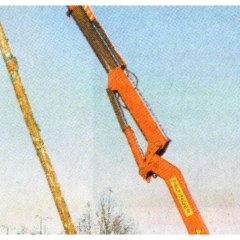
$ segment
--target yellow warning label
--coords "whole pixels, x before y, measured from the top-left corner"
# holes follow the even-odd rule
[[[202,230],[201,232],[201,229],[196,229],[196,234],[199,234],[197,235],[201,234]]]
[[[180,205],[181,205],[186,216],[187,217],[191,216],[192,214],[193,216],[193,212],[189,203],[176,177],[174,177],[170,179],[170,182],[179,201]]]

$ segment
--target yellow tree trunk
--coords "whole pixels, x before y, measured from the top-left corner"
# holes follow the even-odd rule
[[[12,54],[11,50],[5,35],[1,22],[0,23],[0,48],[2,52],[3,58],[6,64],[7,69],[9,73],[16,95],[18,101],[26,123],[29,132],[41,164],[44,171],[58,211],[65,230],[66,234],[76,234],[76,230],[72,221],[64,199],[61,192],[60,186],[58,182],[52,165],[43,142],[40,132],[39,128],[34,118],[32,110],[23,86],[21,78],[18,72],[17,60]]]

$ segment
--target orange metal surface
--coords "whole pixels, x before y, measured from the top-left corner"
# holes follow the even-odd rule
[[[165,149],[170,141],[170,139],[166,137],[152,116],[144,102],[124,71],[124,70],[119,67],[117,67],[109,73],[109,77],[108,86],[112,91],[117,91],[126,105],[133,118],[139,127],[142,133],[148,142],[148,146],[147,150],[146,155],[152,156],[156,151]]]
[[[153,155],[153,158],[148,161],[144,159],[139,146],[135,138],[133,130],[128,126],[124,131],[129,144],[139,168],[139,174],[143,176],[149,183],[151,177],[147,173],[151,172],[156,174],[164,180],[172,196],[180,214],[183,220],[189,234],[209,234],[208,230],[198,210],[188,189],[187,185],[181,172],[178,168],[167,161],[163,158],[156,154]]]
[[[124,70],[126,66],[124,62],[123,67],[119,66],[116,67],[111,65],[107,70],[108,74],[108,93],[115,112],[127,139],[135,159],[139,168],[139,174],[149,183],[152,175],[152,174],[156,174],[165,181],[170,192],[185,224],[189,234],[207,234],[209,233],[191,196],[186,183],[179,169],[161,157],[161,155],[165,152],[170,140],[170,139],[165,136],[159,125],[154,119],[139,93],[130,80]],[[127,124],[121,115],[118,104],[113,94],[118,93],[144,136],[148,144],[147,151],[143,154],[132,129]],[[89,19],[93,15],[95,20],[90,24],[99,23],[91,11],[85,6],[80,6],[87,9]],[[102,39],[111,46],[112,46],[110,41],[101,26],[100,27],[104,33]],[[86,27],[83,22],[79,20],[79,23],[75,15],[75,20],[79,27],[83,25]],[[90,38],[88,40],[91,46],[94,39]],[[101,57],[105,52],[99,52]],[[97,49],[93,48],[96,54]],[[118,56],[122,59],[120,55]]]
[[[148,164],[149,169],[159,176],[165,181],[170,192],[178,209],[187,229],[189,234],[210,234],[197,208],[189,191],[186,183],[181,172],[178,168],[167,161],[163,158],[155,154]]]
[[[78,6],[67,6],[69,10],[73,10]]]
[[[117,91],[120,95],[148,142],[147,154],[143,155],[135,137],[133,130],[129,126],[124,129],[124,132],[136,161],[139,168],[139,174],[148,182],[150,182],[151,174],[154,173],[164,180],[172,196],[189,234],[209,234],[208,230],[204,223],[198,210],[189,191],[186,183],[180,170],[175,166],[167,161],[156,153],[158,151],[164,149],[169,142],[169,139],[165,137],[149,112],[146,106],[127,76],[121,68],[116,68],[109,73],[109,82],[108,87],[112,90]]]

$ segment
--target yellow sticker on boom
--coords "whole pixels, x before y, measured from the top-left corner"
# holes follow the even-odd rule
[[[177,197],[181,206],[182,206],[182,208],[187,218],[188,217],[190,216],[193,215],[193,212],[189,203],[176,177],[174,177],[170,179],[170,182]]]

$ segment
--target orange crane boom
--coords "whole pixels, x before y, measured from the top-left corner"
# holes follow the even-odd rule
[[[166,183],[189,234],[209,234],[208,230],[188,189],[186,182],[180,170],[162,157],[170,141],[165,135],[158,124],[153,117],[139,93],[137,89],[130,80],[130,75],[126,64],[122,58],[117,52],[107,36],[104,30],[96,18],[89,6],[68,6],[67,16],[72,16],[78,26],[83,33],[90,45],[108,74],[108,85],[107,92],[118,120],[121,128],[125,135],[129,144],[139,169],[139,174],[148,182],[150,182],[151,177],[156,175],[162,178]],[[145,154],[143,154],[132,129],[127,123],[120,103],[117,96],[120,96],[145,138],[148,144]]]

